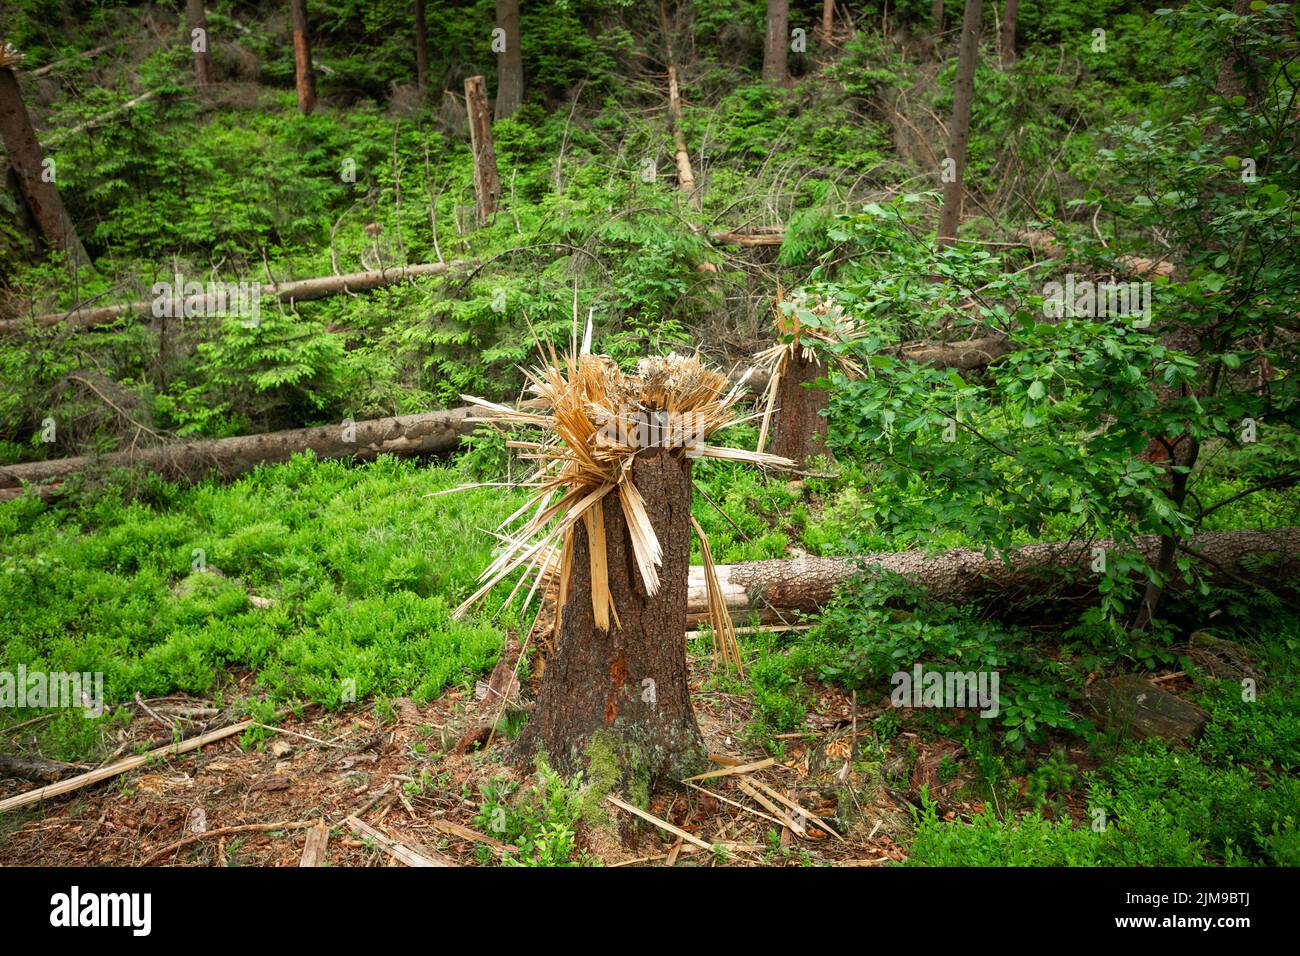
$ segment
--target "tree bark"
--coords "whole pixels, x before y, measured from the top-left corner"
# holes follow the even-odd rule
[[[457,260],[447,263],[425,263],[359,273],[320,277],[255,286],[261,297],[282,302],[311,301],[338,294],[368,291],[423,276],[445,274],[470,264]],[[153,300],[79,309],[68,312],[47,313],[28,318],[0,320],[0,334],[16,332],[30,325],[43,326],[66,325],[69,330],[84,329],[109,324],[126,315],[152,315]],[[204,295],[188,297],[185,302],[195,306],[203,304]]]
[[[1016,60],[1016,33],[1018,10],[1018,0],[1006,0],[999,38],[1000,56],[1002,66],[1007,67]]]
[[[496,212],[501,189],[492,136],[490,115],[487,104],[486,83],[483,76],[475,76],[465,80],[465,91],[474,167],[475,186],[479,223],[487,222]]]
[[[963,604],[989,599],[1007,603],[1054,596],[1069,599],[1091,599],[1103,575],[1091,571],[1095,546],[1114,553],[1115,542],[1103,540],[1091,543],[1033,544],[1008,551],[1006,561],[974,549],[953,549],[930,556],[918,551],[839,557],[782,559],[716,566],[722,594],[733,614],[766,610],[814,612],[827,605],[837,586],[866,566],[900,575],[916,587],[918,594],[942,603]],[[1201,556],[1200,568],[1212,584],[1256,583],[1261,586],[1297,588],[1300,577],[1300,527],[1259,531],[1206,532],[1191,538],[1186,547]],[[702,567],[691,568],[688,596],[688,614],[693,621],[708,618]],[[1135,547],[1151,565],[1159,560],[1163,539],[1156,534],[1138,537]],[[1257,573],[1247,567],[1267,555],[1277,555],[1278,562]],[[1182,589],[1181,577],[1173,576],[1165,591]]]
[[[806,359],[800,349],[790,360],[777,388],[775,403],[776,407],[771,453],[788,458],[800,464],[813,455],[830,456],[826,443],[828,421],[822,413],[830,403],[828,389],[815,387],[812,383],[827,374],[827,367],[816,359]]]
[[[789,41],[789,7],[788,0],[768,0],[767,5],[764,57],[762,69],[762,79],[767,83],[784,85],[788,82],[787,61],[787,52]]]
[[[414,8],[417,86],[422,96],[427,96],[429,83],[429,55],[427,35],[426,10],[425,0],[415,0]]]
[[[833,34],[835,0],[823,0],[821,31],[823,45],[830,46]]]
[[[461,436],[477,426],[466,420],[474,414],[474,408],[467,406],[443,411],[360,421],[349,429],[339,424],[221,439],[197,441],[97,456],[84,456],[0,466],[0,501],[19,496],[25,483],[58,482],[71,475],[91,469],[143,466],[170,480],[196,480],[213,472],[226,477],[246,473],[261,464],[287,461],[294,454],[312,449],[320,458],[350,458],[367,461],[385,453],[402,456],[442,453],[456,449]],[[59,494],[60,487],[41,486],[46,495]]]
[[[691,535],[691,478],[689,461],[663,450],[636,458],[632,480],[644,498],[663,552],[659,593],[649,597],[632,558],[632,548],[621,506],[614,492],[602,502],[609,584],[617,619],[606,634],[596,628],[590,592],[590,549],[583,522],[573,534],[571,584],[561,614],[556,650],[546,665],[536,705],[516,744],[513,759],[526,765],[537,751],[545,752],[551,765],[569,774],[585,768],[593,743],[615,758],[625,787],[636,793],[647,794],[657,783],[681,779],[698,765],[706,754],[691,706],[685,650],[686,598]]]
[[[943,32],[945,20],[944,8],[944,4],[943,0],[933,0],[931,7],[931,14],[933,23],[933,27],[936,37]]]
[[[966,0],[960,43],[958,69],[955,84],[953,112],[950,124],[947,157],[952,163],[951,169],[945,169],[943,188],[943,203],[938,230],[937,246],[941,248],[955,241],[961,217],[963,186],[966,161],[974,77],[978,61],[978,49],[982,12],[982,0]]]
[[[315,72],[312,65],[309,28],[306,6],[306,0],[290,0],[295,60],[295,81],[300,112],[304,115],[310,114],[314,110],[316,103]]]
[[[34,221],[49,247],[66,253],[75,268],[89,264],[89,259],[63,204],[55,183],[55,167],[46,163],[26,109],[17,77],[12,67],[0,66],[0,140],[18,181],[20,191]]]
[[[203,0],[186,0],[187,15],[190,29],[191,43],[197,87],[202,90],[212,85],[215,78],[215,72],[211,54]]]
[[[495,104],[495,118],[499,120],[512,116],[522,104],[524,80],[520,38],[521,34],[519,0],[496,0],[496,27],[504,32],[504,47],[497,56],[498,80],[497,96]]]

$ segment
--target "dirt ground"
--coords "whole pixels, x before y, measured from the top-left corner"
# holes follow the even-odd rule
[[[455,689],[423,707],[401,698],[389,709],[370,705],[339,713],[310,708],[249,740],[238,734],[0,818],[0,865],[66,865],[299,866],[313,828],[316,841],[330,833],[319,866],[405,866],[380,844],[389,839],[436,863],[495,866],[503,848],[474,824],[482,785],[494,777],[521,780],[525,775],[501,762],[509,742],[498,736],[487,749],[457,754],[457,741],[481,722],[482,707],[473,694]],[[804,730],[778,740],[783,754],[766,766],[656,793],[648,812],[723,852],[708,851],[621,808],[609,807],[612,826],[578,828],[578,846],[607,865],[883,865],[902,860],[917,792],[925,785],[947,819],[980,811],[981,803],[968,799],[959,744],[903,731],[888,750],[872,750],[866,771],[853,770],[854,701],[838,688],[818,687]],[[750,744],[751,703],[744,697],[706,688],[710,664],[697,659],[691,683],[697,718],[717,770],[765,760],[769,754]],[[170,716],[207,702],[170,698],[142,703],[103,765],[168,741],[167,721],[188,729],[193,722]],[[886,699],[858,706],[858,747],[873,741],[870,720],[889,705]],[[0,799],[35,788],[32,782],[0,777]],[[360,834],[349,817],[374,829]],[[906,778],[905,792],[886,783]]]

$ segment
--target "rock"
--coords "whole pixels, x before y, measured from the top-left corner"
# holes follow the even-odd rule
[[[291,745],[287,742],[282,740],[275,740],[270,747],[270,754],[278,760],[283,759],[292,753],[293,749]]]
[[[1096,681],[1085,691],[1088,703],[1105,728],[1136,739],[1155,737],[1176,741],[1199,736],[1207,719],[1205,712],[1199,707],[1161,689],[1138,675],[1126,674]]]

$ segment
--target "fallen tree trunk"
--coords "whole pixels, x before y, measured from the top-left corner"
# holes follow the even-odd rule
[[[101,114],[73,127],[55,130],[42,144],[44,149],[52,149],[61,144],[65,140],[101,126],[113,118],[142,104],[151,101],[160,95],[160,91],[154,90],[138,95]]]
[[[197,441],[94,456],[78,456],[0,466],[0,503],[18,497],[28,485],[45,498],[54,498],[62,493],[61,481],[70,475],[97,468],[145,466],[172,480],[193,480],[213,472],[229,478],[252,470],[260,464],[287,461],[295,453],[313,449],[322,458],[372,459],[380,454],[412,455],[454,452],[462,436],[473,431],[475,424],[465,420],[477,411],[468,405],[442,411],[355,422],[355,441],[345,441],[343,425],[320,426],[221,439]],[[753,394],[762,395],[769,381],[769,372],[755,369],[744,383]],[[738,368],[729,377],[736,382],[747,370]]]
[[[474,430],[475,424],[467,420],[474,410],[467,406],[450,410],[361,421],[354,424],[321,426],[230,438],[190,442],[92,457],[83,456],[0,467],[0,502],[20,495],[25,484],[56,482],[38,486],[38,492],[50,497],[59,493],[58,482],[72,474],[92,468],[143,466],[171,480],[194,480],[212,472],[228,477],[250,471],[261,464],[287,461],[295,453],[313,449],[320,458],[372,459],[381,454],[415,455],[454,451],[462,435]]]
[[[1012,351],[1010,341],[1002,334],[952,342],[938,342],[900,348],[895,354],[899,357],[916,362],[929,363],[937,367],[970,370],[986,367]]]
[[[1109,556],[1128,548],[1103,540],[1090,543],[1050,543],[1029,545],[1007,552],[1007,561],[970,549],[953,549],[929,556],[919,551],[862,555],[858,557],[805,557],[716,566],[722,594],[733,615],[754,611],[769,620],[791,612],[814,612],[828,604],[837,586],[867,566],[902,576],[916,588],[917,594],[942,603],[965,604],[995,597],[1001,603],[1012,603],[1028,597],[1054,594],[1061,598],[1083,599],[1093,596],[1104,575],[1090,570],[1101,547]],[[1260,531],[1205,532],[1187,542],[1187,549],[1200,557],[1200,569],[1213,585],[1258,584],[1265,587],[1300,580],[1300,527]],[[688,621],[706,620],[708,608],[703,568],[695,565],[689,574]],[[1156,560],[1161,542],[1157,535],[1137,537],[1135,546],[1150,564]],[[1273,554],[1278,559],[1256,574],[1247,565]],[[1167,586],[1173,590],[1184,586],[1177,576]]]
[[[716,244],[748,246],[779,246],[784,242],[785,234],[783,230],[773,230],[761,231],[749,232],[711,231],[707,235],[711,242]]]
[[[468,264],[458,261],[447,263],[426,263],[364,272],[258,285],[253,287],[257,295],[282,302],[291,302],[317,300],[339,294],[369,291],[419,277],[445,274]],[[0,320],[0,334],[17,331],[33,323],[38,326],[48,326],[66,323],[69,328],[82,329],[110,323],[123,316],[135,314],[152,315],[154,300],[44,314],[29,318]],[[202,311],[209,296],[206,292],[184,298],[183,303],[190,312]],[[173,303],[172,314],[182,314],[182,301]]]
[[[693,169],[682,128],[682,114],[676,66],[672,63],[671,58],[668,66],[670,126],[674,141],[675,159],[680,190],[687,195],[689,202],[698,209],[700,205],[700,199],[697,193]]]

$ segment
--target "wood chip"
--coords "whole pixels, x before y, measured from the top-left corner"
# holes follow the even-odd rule
[[[416,851],[405,844],[392,839],[353,816],[346,819],[345,823],[358,835],[373,842],[395,859],[410,867],[449,867],[457,865],[444,858],[432,859],[427,855]]]
[[[702,849],[712,850],[711,844],[666,821],[611,795],[607,795],[605,800],[615,806],[634,814],[668,832],[685,840]]]
[[[805,830],[801,823],[794,820],[779,806],[765,796],[746,779],[742,778],[736,782],[740,789],[775,816],[780,818],[784,827],[800,835],[804,834]]]
[[[502,852],[510,848],[503,843],[491,837],[452,821],[434,819],[429,821],[430,826],[442,832],[468,840],[486,845],[498,852]]]
[[[308,831],[302,856],[299,863],[299,867],[319,867],[325,864],[329,836],[329,828],[325,821],[321,820]]]
[[[779,802],[794,811],[797,817],[810,820],[827,833],[843,843],[845,839],[820,817],[816,813],[801,806],[778,792],[760,780],[749,781]]]
[[[742,764],[700,774],[686,778],[683,782],[700,781],[738,774],[745,774],[775,766],[777,761],[773,758],[767,758],[753,763]]]

